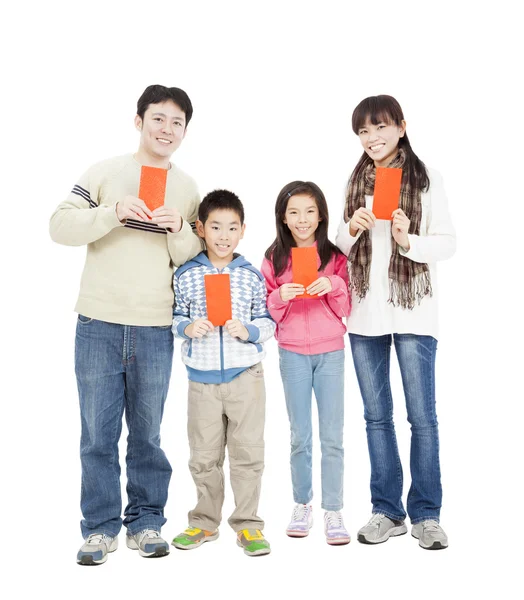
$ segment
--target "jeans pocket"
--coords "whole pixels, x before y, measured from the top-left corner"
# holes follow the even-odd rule
[[[78,322],[84,324],[88,324],[90,323],[95,319],[87,317],[81,314],[78,314]]]

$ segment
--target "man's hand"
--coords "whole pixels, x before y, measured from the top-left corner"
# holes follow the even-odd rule
[[[225,322],[225,327],[228,332],[232,337],[236,337],[246,342],[249,337],[249,333],[247,329],[240,320],[236,319],[232,319]]]
[[[410,221],[404,212],[400,208],[393,211],[392,215],[393,219],[392,224],[392,235],[395,240],[401,247],[407,251],[410,249],[410,245],[408,235]]]
[[[201,318],[199,318],[185,328],[184,332],[188,337],[193,338],[201,338],[205,336],[209,332],[213,331],[214,327],[212,323],[208,320]]]
[[[122,222],[129,218],[144,222],[150,222],[152,215],[152,213],[143,200],[127,194],[123,201],[119,201],[116,205],[116,211],[117,217],[121,223]]]
[[[181,230],[183,223],[182,218],[177,209],[164,206],[162,206],[155,209],[152,214],[152,222],[161,227],[166,229],[172,233],[177,233]]]

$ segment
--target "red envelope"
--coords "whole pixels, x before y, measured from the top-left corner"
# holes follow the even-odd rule
[[[230,287],[230,279],[229,274],[210,274],[204,276],[206,295],[206,300],[208,320],[212,322],[214,326],[223,326],[226,322],[232,318],[232,309]]]
[[[315,246],[311,246],[309,247],[295,247],[291,248],[292,254],[292,269],[293,283],[297,283],[302,284],[305,288],[318,279],[317,258],[317,250]],[[316,297],[316,295],[312,296],[306,293],[303,294],[296,297],[299,298],[309,298]]]
[[[377,219],[386,220],[392,220],[391,213],[399,207],[399,203],[401,187],[402,173],[402,169],[398,168],[389,168],[377,167],[372,211]]]
[[[139,188],[138,197],[145,202],[148,208],[152,211],[159,207],[164,205],[167,175],[168,171],[164,169],[146,166],[142,166],[141,169],[140,186]]]

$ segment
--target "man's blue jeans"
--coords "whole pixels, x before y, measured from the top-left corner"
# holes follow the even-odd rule
[[[300,504],[310,503],[313,497],[312,482],[312,419],[311,414],[312,390],[314,390],[318,408],[319,434],[321,446],[322,509],[338,512],[343,506],[343,485],[344,463],[343,437],[344,415],[344,350],[336,351],[313,355],[303,355],[279,348],[280,366],[291,430],[291,470],[294,501]]]
[[[149,527],[159,531],[166,520],[163,514],[172,469],[160,445],[160,426],[171,373],[173,350],[173,337],[170,326],[160,327],[138,327],[108,323],[78,315],[75,348],[75,367],[80,400],[81,422],[81,459],[82,471],[81,506],[83,517],[81,528],[84,538],[93,532],[116,536],[122,527],[122,508],[118,446],[122,425],[122,418],[124,411],[129,433],[127,441],[127,488],[128,502],[123,523],[131,535]]]
[[[438,425],[435,407],[435,363],[437,340],[430,336],[399,334],[379,336],[365,336],[349,334],[356,372],[364,405],[368,444],[371,466],[371,489],[373,513],[382,513],[394,520],[404,520],[406,515],[402,502],[403,473],[398,450],[393,420],[393,404],[390,383],[390,359],[391,343],[393,338],[400,368],[406,402],[408,420],[411,425],[411,453],[410,457],[411,485],[407,498],[407,511],[413,524],[428,519],[439,521],[442,495],[439,455]]]

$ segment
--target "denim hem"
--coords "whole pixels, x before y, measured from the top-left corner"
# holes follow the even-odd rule
[[[127,535],[135,535],[138,533],[147,529],[151,529],[159,532],[160,534],[162,528],[162,524],[158,522],[154,522],[148,521],[144,523],[142,519],[137,520],[140,524],[137,528],[134,522],[127,527]],[[165,521],[163,517],[160,520]]]
[[[297,500],[294,496],[294,501],[296,504],[307,505],[311,504],[312,502],[312,498],[309,498],[311,499],[305,501],[299,500]]]
[[[387,517],[392,520],[404,522],[406,518],[406,515],[402,516],[394,515],[393,514],[386,511],[381,510],[377,508],[373,508],[372,514],[383,514]]]
[[[119,534],[119,532],[115,533],[107,530],[101,529],[97,529],[90,533],[84,535],[83,533],[84,540],[88,540],[86,539],[91,535],[95,535],[99,534],[102,535],[106,535],[109,537],[113,538],[117,538]]]
[[[342,504],[338,505],[326,505],[322,503],[321,506],[322,509],[326,511],[340,511],[343,509],[343,505]]]
[[[415,525],[424,521],[429,520],[433,520],[439,523],[439,516],[425,516],[423,517],[419,517],[412,519],[410,517],[411,525]]]

